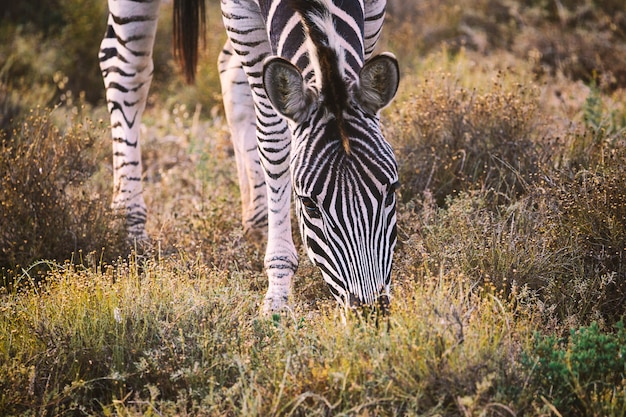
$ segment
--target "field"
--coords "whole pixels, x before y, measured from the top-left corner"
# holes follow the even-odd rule
[[[391,1],[380,49],[395,52],[401,64],[402,79],[398,97],[382,114],[383,131],[395,150],[400,172],[398,231],[390,317],[343,316],[319,274],[302,251],[290,311],[265,317],[259,311],[267,283],[262,266],[264,243],[246,239],[240,226],[239,199],[234,158],[221,104],[215,60],[225,38],[217,4],[208,5],[208,34],[196,86],[184,85],[171,54],[171,6],[164,2],[154,58],[156,70],[142,129],[145,197],[149,208],[150,248],[127,247],[121,221],[110,210],[112,175],[108,119],[96,57],[106,18],[105,2],[28,0],[6,7],[0,25],[0,415],[15,416],[597,416],[626,416],[626,22],[624,1],[569,0],[551,1],[469,0],[462,8],[452,0]]]

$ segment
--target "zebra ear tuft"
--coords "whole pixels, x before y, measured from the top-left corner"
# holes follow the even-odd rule
[[[289,61],[279,57],[271,57],[265,61],[263,69],[263,86],[270,101],[277,112],[283,116],[299,123],[304,121],[308,117],[310,108],[313,101],[313,93],[306,85],[299,69]]]
[[[400,76],[398,62],[394,55],[390,53],[383,53],[372,58],[365,63],[359,74],[359,84],[356,93],[356,99],[367,112],[375,115],[380,110],[388,105],[394,97],[398,88]]]

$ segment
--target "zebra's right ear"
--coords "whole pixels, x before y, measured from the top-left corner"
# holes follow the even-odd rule
[[[270,101],[277,112],[283,116],[299,123],[303,122],[308,116],[314,99],[314,94],[312,90],[308,88],[299,69],[290,62],[280,57],[271,57],[265,61],[263,69],[263,86]]]

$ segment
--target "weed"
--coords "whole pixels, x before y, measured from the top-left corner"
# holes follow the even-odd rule
[[[551,247],[554,252],[567,246],[572,249],[569,282],[560,282],[557,288],[551,288],[547,291],[555,293],[559,292],[571,299],[563,304],[576,312],[581,318],[591,313],[595,319],[608,319],[612,323],[624,314],[624,302],[626,298],[626,284],[622,278],[626,273],[626,265],[624,265],[626,224],[626,177],[624,157],[620,151],[606,160],[604,165],[591,170],[579,170],[574,177],[562,176],[556,177],[550,192],[549,198],[553,198],[553,209],[551,217],[556,226],[555,230],[558,234]]]
[[[575,132],[569,136],[563,154],[562,168],[569,171],[571,176],[578,170],[594,170],[599,166],[613,164],[608,159],[618,157],[625,144],[624,137],[626,130],[626,113],[619,97],[617,103],[601,93],[594,81],[589,87],[589,92],[582,106],[582,126]]]

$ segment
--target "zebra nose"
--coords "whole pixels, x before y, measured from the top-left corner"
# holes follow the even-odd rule
[[[387,316],[389,314],[390,308],[390,300],[388,295],[380,295],[377,301],[377,306],[379,310],[383,315],[383,316]]]
[[[390,300],[388,295],[384,294],[379,296],[376,301],[373,305],[368,305],[365,303],[357,296],[352,293],[349,293],[348,302],[349,307],[353,309],[358,310],[364,311],[366,308],[370,313],[373,312],[378,313],[384,316],[388,316],[390,309]]]
[[[354,308],[359,308],[363,306],[364,304],[359,297],[353,294],[354,293],[349,293],[349,307]]]

